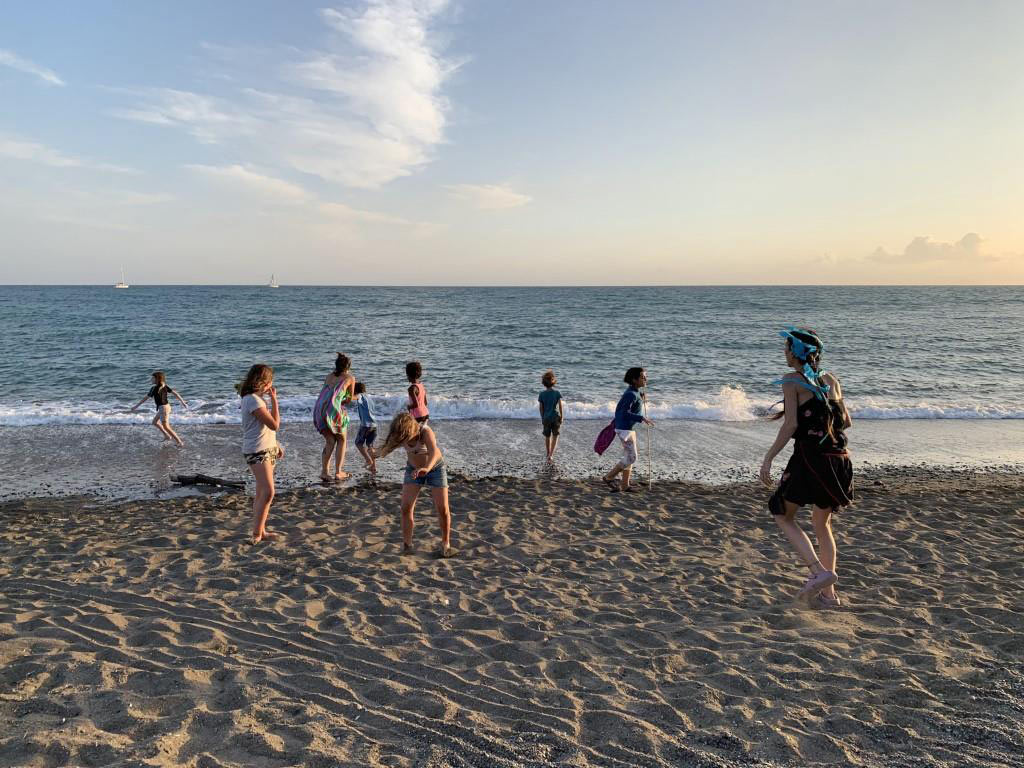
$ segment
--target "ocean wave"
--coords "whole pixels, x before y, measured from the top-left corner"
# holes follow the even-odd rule
[[[78,402],[56,402],[0,404],[0,427],[17,427],[66,424],[88,425],[93,424],[128,425],[149,423],[154,414],[152,407],[133,412],[124,403]],[[648,416],[653,419],[674,419],[731,422],[749,422],[765,416],[771,409],[773,401],[752,399],[741,388],[723,387],[716,393],[701,397],[666,400],[650,399]],[[972,403],[888,402],[867,398],[859,400],[850,398],[847,403],[854,418],[873,420],[918,419],[1024,419],[1024,406]],[[538,419],[537,401],[529,399],[516,400],[493,398],[448,397],[434,395],[430,399],[431,418],[437,420],[492,419],[505,420]],[[175,407],[172,415],[173,423],[186,425],[235,424],[240,422],[238,397],[225,397],[206,400],[195,399],[190,402],[191,410]],[[615,400],[592,402],[566,400],[565,408],[566,419],[589,420],[610,419],[614,412]],[[285,396],[280,399],[282,419],[287,422],[310,421],[316,395]],[[386,421],[405,404],[405,393],[372,396],[379,421]]]

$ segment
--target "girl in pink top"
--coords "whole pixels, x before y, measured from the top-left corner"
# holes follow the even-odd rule
[[[420,381],[422,374],[422,367],[420,361],[413,361],[406,364],[406,374],[410,385],[408,389],[409,400],[408,405],[408,411],[418,423],[423,424],[427,422],[429,415],[426,399],[426,389]]]

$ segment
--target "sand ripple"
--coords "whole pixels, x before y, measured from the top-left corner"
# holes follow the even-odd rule
[[[458,558],[444,562],[430,556],[437,532],[427,506],[420,510],[418,555],[399,555],[395,488],[312,489],[287,495],[275,505],[272,521],[287,539],[254,549],[245,544],[247,500],[241,495],[103,507],[81,500],[31,500],[0,507],[0,766],[550,766],[1011,766],[1024,754],[1024,603],[1024,481],[1009,475],[970,479],[886,478],[840,519],[842,612],[814,612],[789,601],[801,578],[763,506],[763,493],[751,488],[711,489],[670,483],[644,494],[614,496],[590,484],[487,479],[452,486]]]

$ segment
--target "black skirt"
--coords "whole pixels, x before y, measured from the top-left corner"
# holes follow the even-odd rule
[[[822,451],[807,447],[801,442],[795,442],[793,454],[786,467],[777,490],[768,503],[769,511],[774,515],[785,515],[784,500],[800,506],[811,505],[835,511],[850,504],[854,497],[853,470],[848,451]]]

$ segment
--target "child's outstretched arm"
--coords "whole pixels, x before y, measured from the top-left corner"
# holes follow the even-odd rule
[[[181,396],[176,390],[170,389],[171,393],[175,396],[186,410],[190,410],[190,408],[185,400]]]
[[[135,411],[151,396],[148,394],[138,401],[135,405],[131,407],[130,411]]]

